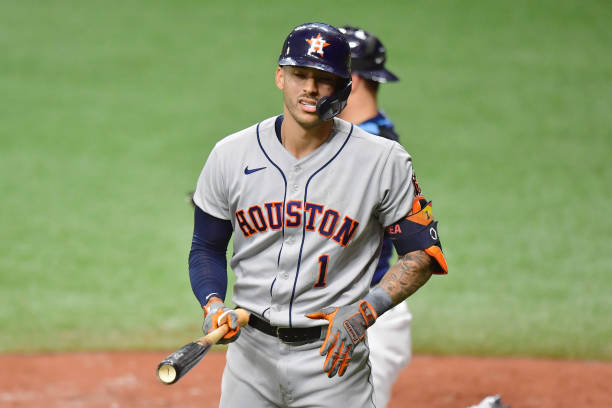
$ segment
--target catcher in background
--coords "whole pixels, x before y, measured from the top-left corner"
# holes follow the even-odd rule
[[[356,124],[369,133],[399,142],[399,136],[395,133],[393,124],[378,107],[378,90],[381,83],[395,82],[400,79],[385,67],[386,49],[378,38],[360,28],[347,25],[339,28],[349,42],[351,52],[352,90],[346,107],[338,117]],[[370,360],[377,408],[385,408],[391,396],[392,387],[400,372],[411,360],[411,330],[410,326],[412,317],[406,302],[401,302],[381,316],[372,327],[368,329],[367,335],[370,348]],[[389,268],[393,250],[391,238],[384,238],[381,254],[371,285],[373,287],[377,285]]]

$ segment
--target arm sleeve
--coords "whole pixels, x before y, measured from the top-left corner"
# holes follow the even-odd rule
[[[378,208],[378,219],[382,226],[386,227],[405,217],[411,210],[413,200],[415,197],[415,190],[413,182],[413,175],[412,160],[410,156],[399,143],[394,143],[391,149],[387,160],[379,181],[380,195],[382,198]]]
[[[227,247],[232,234],[232,225],[230,221],[217,218],[203,211],[196,204],[194,215],[194,229],[191,249],[189,255],[189,273],[192,289],[196,297],[202,306],[206,304],[210,296],[214,295],[224,300],[227,287],[227,262],[226,257]]]

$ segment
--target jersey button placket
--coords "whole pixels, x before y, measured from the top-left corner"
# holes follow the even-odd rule
[[[291,190],[296,194],[299,190],[300,192],[300,187],[298,179],[298,174],[302,168],[298,165],[294,165],[292,173],[291,171]]]

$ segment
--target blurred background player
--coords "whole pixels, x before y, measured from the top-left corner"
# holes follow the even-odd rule
[[[378,107],[378,91],[380,83],[395,82],[400,79],[385,68],[386,50],[378,38],[360,28],[347,25],[338,29],[347,37],[351,50],[352,90],[346,107],[339,116],[343,119],[356,124],[367,132],[392,140],[399,141],[399,136],[395,133],[393,124]],[[368,341],[370,348],[370,357],[377,408],[385,408],[390,398],[392,387],[400,372],[409,362],[411,357],[411,331],[410,326],[412,317],[406,302],[401,302],[378,319],[375,325],[368,329]],[[390,261],[393,254],[393,245],[389,238],[385,237],[379,261],[371,286],[377,285],[390,266]]]

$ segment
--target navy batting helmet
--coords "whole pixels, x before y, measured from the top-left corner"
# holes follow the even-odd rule
[[[339,28],[339,31],[344,34],[350,44],[352,63],[352,72],[366,79],[381,83],[392,82],[399,81],[398,77],[386,69],[384,65],[386,60],[386,52],[385,48],[379,39],[373,35],[360,28],[347,25]]]
[[[290,32],[285,41],[278,62],[278,66],[293,66],[313,68],[331,73],[342,78],[337,92],[330,96],[321,98],[317,103],[317,113],[322,120],[328,120],[339,114],[346,105],[351,88],[351,52],[347,40],[339,30],[329,24],[313,22],[300,25],[296,27]]]

